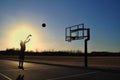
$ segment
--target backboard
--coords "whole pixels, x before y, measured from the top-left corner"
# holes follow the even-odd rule
[[[65,30],[65,39],[66,41],[71,42],[73,40],[79,40],[84,39],[89,40],[90,38],[90,29],[88,28],[84,28],[84,24],[83,23],[81,24],[76,25],[69,27],[68,26]]]
[[[65,40],[71,42],[73,40],[77,40],[84,39],[84,24],[77,24],[79,25],[70,26],[72,27],[67,27],[65,30]]]

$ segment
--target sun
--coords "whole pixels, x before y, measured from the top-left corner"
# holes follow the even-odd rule
[[[35,29],[36,28],[34,28],[30,25],[26,24],[22,24],[22,25],[17,26],[11,29],[14,29],[10,31],[10,41],[11,39],[10,43],[11,41],[11,46],[14,46],[14,48],[20,48],[20,42],[21,40],[25,40],[28,35],[31,34],[32,36],[30,40],[26,45],[26,50],[34,50],[35,48],[36,43],[37,41],[36,42],[37,38],[37,33]]]

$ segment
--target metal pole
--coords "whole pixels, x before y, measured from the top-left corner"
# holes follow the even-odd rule
[[[85,48],[85,67],[88,67],[88,58],[87,55],[88,57],[87,50],[87,41],[89,40],[85,40],[85,46],[84,44]]]
[[[87,45],[87,41],[90,40],[90,29],[88,27],[87,32],[87,39],[85,39],[84,47],[85,45],[85,52],[84,50],[85,54],[85,66],[87,69],[88,65],[88,58]]]

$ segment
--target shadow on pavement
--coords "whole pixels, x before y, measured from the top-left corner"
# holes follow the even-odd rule
[[[16,80],[24,80],[24,75],[20,75],[22,74],[18,75],[18,78],[17,76]]]
[[[79,66],[74,66],[70,65],[58,64],[60,63],[57,64],[44,62],[40,62],[28,61],[24,61],[30,63],[41,64],[55,66],[62,67],[73,68],[82,69],[95,70],[102,71],[113,72],[117,73],[115,72],[120,73],[120,69],[115,69],[113,68],[114,69],[110,68],[97,67],[93,67],[87,66],[89,67]]]

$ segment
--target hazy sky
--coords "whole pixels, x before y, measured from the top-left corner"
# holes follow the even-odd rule
[[[55,50],[79,50],[84,51],[84,40],[81,40],[73,41],[70,43],[65,41],[65,28],[76,24],[83,23],[84,23],[86,27],[91,29],[91,39],[88,43],[88,48],[89,52],[94,51],[109,51],[116,52],[120,51],[120,4],[120,0],[0,0],[0,50],[3,50],[7,48],[20,48],[19,44],[21,39],[25,39],[28,34],[32,34],[32,36],[31,40],[27,45],[27,50],[36,50],[41,51],[46,50],[50,50],[54,49]],[[42,23],[46,23],[47,27],[44,28],[40,26]]]

